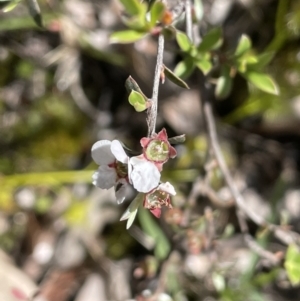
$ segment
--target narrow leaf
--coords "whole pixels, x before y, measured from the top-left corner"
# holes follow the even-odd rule
[[[269,64],[271,62],[275,55],[275,52],[266,52],[262,54],[261,54],[256,57],[257,59],[257,63],[255,65],[256,68],[262,68]]]
[[[155,26],[156,22],[159,22],[161,19],[164,13],[165,9],[166,9],[164,4],[161,2],[155,2],[152,6],[150,12],[150,23],[151,27]]]
[[[187,52],[192,48],[192,44],[190,40],[186,34],[180,31],[177,31],[176,35],[176,39],[178,44],[182,51]]]
[[[120,219],[120,221],[126,220],[130,218],[131,214],[135,212],[143,201],[144,197],[144,194],[140,193],[138,193],[136,197],[134,199],[130,204],[126,210],[123,214]]]
[[[124,6],[127,13],[133,16],[138,15],[142,10],[142,4],[137,0],[120,0],[120,1],[123,5]]]
[[[164,72],[167,78],[175,84],[183,88],[188,89],[189,89],[189,85],[188,87],[187,83],[177,76],[168,68],[164,65]]]
[[[144,37],[146,33],[133,30],[126,30],[122,31],[114,32],[110,37],[111,42],[114,43],[122,43],[126,44],[127,43],[131,43],[136,41],[139,40]]]
[[[222,32],[221,28],[215,28],[211,30],[203,37],[203,39],[199,45],[198,47],[198,51],[200,52],[204,52],[216,49],[218,49],[222,44],[223,43]]]
[[[41,11],[38,3],[37,0],[27,0],[27,1],[29,12],[32,17],[36,23],[39,27],[43,27],[43,23],[42,18]]]
[[[279,89],[277,85],[273,79],[268,75],[266,74],[253,71],[249,71],[244,74],[244,75],[249,82],[250,82],[259,89],[263,91],[271,94],[278,95],[279,93]]]
[[[183,135],[179,135],[174,137],[168,138],[169,143],[174,144],[179,144],[185,142],[186,139],[185,134],[181,134]]]
[[[290,244],[288,248],[286,254],[284,266],[287,272],[288,277],[292,284],[295,285],[299,285],[300,283],[300,252],[297,246],[293,244]]]
[[[240,39],[238,43],[237,47],[235,51],[235,56],[240,56],[250,49],[251,49],[252,44],[250,39],[247,35],[243,34]]]
[[[211,69],[212,68],[212,64],[210,60],[200,59],[202,60],[197,61],[196,66],[202,71],[204,75],[208,74],[208,73]]]
[[[221,71],[221,75],[218,79],[217,84],[215,91],[215,95],[217,99],[223,99],[227,97],[230,93],[232,89],[232,79],[230,75],[230,67],[224,65]]]
[[[147,109],[147,103],[144,98],[142,94],[133,90],[132,90],[129,96],[129,103],[134,107],[137,112],[141,112]]]
[[[0,0],[0,9],[2,9],[7,6],[10,2],[10,0],[4,0],[6,1]]]
[[[133,90],[140,93],[141,94],[142,94],[146,102],[147,100],[148,102],[148,99],[142,91],[136,81],[130,76],[126,79],[125,83],[125,87],[128,93],[130,94],[132,90]]]
[[[182,78],[186,78],[190,75],[191,75],[194,70],[195,66],[193,60],[190,58],[185,58],[183,61],[179,62],[175,68],[174,73],[177,76]]]
[[[5,13],[12,11],[21,1],[22,0],[14,0],[12,1],[8,1],[6,6],[4,6],[3,11]]]
[[[148,210],[143,209],[139,211],[139,221],[143,230],[150,236],[153,238],[156,243],[154,251],[155,255],[156,258],[161,260],[165,259],[168,255],[170,251],[171,247],[169,242],[167,238],[161,228],[161,227],[158,226],[156,222],[151,215]]]

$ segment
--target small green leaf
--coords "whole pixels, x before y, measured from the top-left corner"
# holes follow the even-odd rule
[[[114,32],[110,37],[112,43],[131,43],[136,41],[139,40],[144,37],[146,33],[133,30],[126,30],[122,31]]]
[[[131,226],[135,218],[138,211],[138,207],[140,206],[143,201],[144,197],[144,194],[141,193],[140,192],[130,204],[120,219],[120,221],[127,220],[128,220],[127,222],[126,229],[129,229]]]
[[[189,87],[186,82],[185,82],[177,76],[168,68],[164,65],[164,73],[169,80],[170,80],[177,85],[183,88],[188,89],[189,89]]]
[[[11,11],[22,1],[20,0],[14,0],[12,1],[8,1],[6,6],[3,8],[3,12],[6,13]]]
[[[38,26],[43,27],[42,17],[40,8],[38,3],[37,0],[27,0],[29,12],[32,17]]]
[[[264,67],[270,63],[274,57],[275,56],[275,52],[266,52],[262,54],[261,54],[255,57],[257,58],[257,63],[255,64],[255,68],[260,69]]]
[[[154,251],[155,255],[156,258],[161,260],[165,259],[168,255],[170,251],[171,247],[169,242],[167,238],[161,228],[162,227],[159,227],[154,219],[149,212],[149,210],[141,209],[143,210],[139,210],[139,221],[143,230],[150,236],[153,238],[156,243]]]
[[[132,90],[133,90],[140,93],[141,94],[142,94],[146,102],[147,100],[148,102],[148,99],[142,91],[136,81],[130,76],[126,79],[125,83],[125,87],[128,93],[129,94],[130,94]]]
[[[253,55],[249,54],[251,55],[247,55],[246,54],[245,59],[247,65],[252,65],[257,63],[258,61],[258,60],[257,56]]]
[[[192,44],[190,40],[186,34],[180,31],[177,31],[176,34],[176,39],[178,44],[182,51],[187,52],[192,48]]]
[[[147,31],[147,27],[146,20],[143,18],[138,17],[140,16],[128,18],[123,16],[122,19],[123,23],[130,29],[139,32]]]
[[[202,71],[204,75],[207,75],[208,73],[212,68],[212,64],[210,60],[200,59],[202,60],[200,60],[196,62],[196,66]]]
[[[185,134],[183,134],[181,135],[169,138],[168,139],[169,143],[173,144],[177,144],[184,143],[186,139]]]
[[[166,26],[168,27],[164,27],[162,31],[163,35],[164,35],[165,39],[171,40],[172,38],[173,40],[176,35],[176,31],[175,27],[171,26]]]
[[[194,70],[195,66],[193,60],[193,59],[189,58],[185,58],[183,61],[179,62],[175,68],[174,73],[177,76],[182,78],[186,78],[190,75],[191,75]]]
[[[129,96],[129,103],[134,107],[137,112],[141,112],[147,109],[147,103],[144,98],[142,94],[133,90],[132,90]]]
[[[247,71],[244,75],[249,82],[251,83],[259,89],[263,91],[271,94],[278,95],[279,93],[279,89],[277,85],[273,79],[268,75],[266,74],[253,71]]]
[[[221,28],[214,28],[208,32],[203,38],[203,39],[199,45],[198,46],[198,51],[200,52],[204,52],[216,49],[218,49],[222,44],[223,43],[222,32]]]
[[[166,9],[164,4],[161,2],[155,2],[152,6],[150,12],[150,23],[151,27],[155,26],[156,22],[160,21],[164,13],[165,9]]]
[[[0,9],[2,9],[10,3],[10,0],[4,0],[6,1],[0,0]]]
[[[133,16],[137,15],[143,10],[142,5],[138,0],[120,0],[120,1],[123,5],[128,14],[132,15]]]
[[[243,34],[240,39],[237,46],[236,50],[234,54],[236,56],[240,56],[244,54],[244,53],[250,49],[251,49],[252,44],[250,39],[247,35]]]
[[[221,71],[221,75],[218,79],[217,84],[215,91],[215,95],[217,99],[223,99],[227,97],[230,93],[232,89],[232,79],[230,75],[230,67],[226,66],[223,66]]]
[[[293,285],[299,285],[300,283],[300,253],[299,249],[296,245],[292,244],[290,244],[287,250],[284,265],[287,272],[288,277],[290,281]]]

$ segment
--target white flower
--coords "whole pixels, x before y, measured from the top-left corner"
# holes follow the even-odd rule
[[[117,140],[110,141],[106,140],[101,140],[93,144],[91,152],[93,160],[100,165],[97,172],[94,173],[93,178],[93,184],[98,187],[104,189],[108,189],[112,187],[115,187],[117,202],[120,203],[125,199],[125,192],[126,188],[125,186],[129,181],[138,192],[147,193],[156,188],[159,184],[161,175],[158,169],[154,163],[147,160],[142,156],[133,157],[129,159],[120,142]]]
[[[145,160],[144,158],[136,157],[132,157],[129,161],[129,179],[132,184],[137,191],[141,192],[146,193],[152,190],[158,186],[160,179],[161,175],[158,169],[153,162]]]
[[[122,203],[124,201],[126,193],[126,189],[125,185],[127,184],[126,176],[127,178],[127,167],[123,164],[127,164],[129,159],[124,150],[121,144],[118,140],[113,140],[112,142],[107,140],[100,140],[92,146],[91,154],[93,159],[96,163],[100,165],[99,169],[93,175],[93,184],[98,187],[103,189],[107,189],[115,187],[115,193],[118,203]]]

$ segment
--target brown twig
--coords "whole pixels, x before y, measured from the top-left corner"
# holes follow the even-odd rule
[[[158,46],[157,59],[154,78],[153,89],[151,101],[151,105],[147,112],[148,135],[148,137],[152,137],[155,132],[157,113],[158,99],[159,85],[161,74],[163,66],[163,62],[164,42],[164,38],[163,34],[160,34],[158,40]]]
[[[224,159],[218,140],[215,122],[210,101],[205,94],[205,87],[202,91],[202,98],[204,103],[203,107],[204,113],[206,119],[207,127],[208,132],[212,148],[221,170],[224,176],[226,182],[232,194],[236,204],[240,210],[254,222],[259,226],[266,227],[269,231],[273,232],[276,237],[282,242],[288,245],[292,243],[300,243],[300,235],[292,231],[283,229],[279,226],[271,224],[264,220],[264,218],[255,212],[249,207],[248,208],[247,203],[242,195],[238,190],[230,173]]]

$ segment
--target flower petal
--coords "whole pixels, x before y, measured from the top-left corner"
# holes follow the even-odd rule
[[[137,157],[132,157],[129,161],[133,168],[130,174],[129,173],[129,177],[134,187],[137,191],[146,193],[152,190],[158,186],[160,179],[161,175],[154,163],[145,160]]]
[[[170,158],[175,158],[177,154],[177,152],[175,148],[171,146],[169,148],[169,154]]]
[[[146,147],[151,140],[151,138],[145,137],[143,137],[140,141],[141,146],[144,148]]]
[[[93,180],[93,184],[98,187],[104,189],[108,189],[112,187],[116,184],[117,174],[115,169],[110,167],[106,165],[103,165],[99,167],[98,171],[93,174],[92,178]]]
[[[176,192],[174,186],[168,182],[164,183],[162,183],[158,186],[158,190],[160,190],[169,193],[167,194],[176,195]]]
[[[128,157],[124,150],[122,145],[121,144],[118,140],[113,140],[111,143],[111,151],[112,153],[118,161],[124,163],[128,163]]]
[[[105,140],[99,140],[101,141],[97,141],[92,147],[91,151],[91,155],[94,161],[99,165],[107,165],[113,163],[115,160],[115,158],[111,151],[111,141]]]
[[[160,218],[161,214],[161,208],[156,208],[154,209],[150,209],[150,211],[156,218]]]
[[[156,139],[164,141],[168,141],[168,138],[167,133],[165,128],[163,128],[157,135]]]

